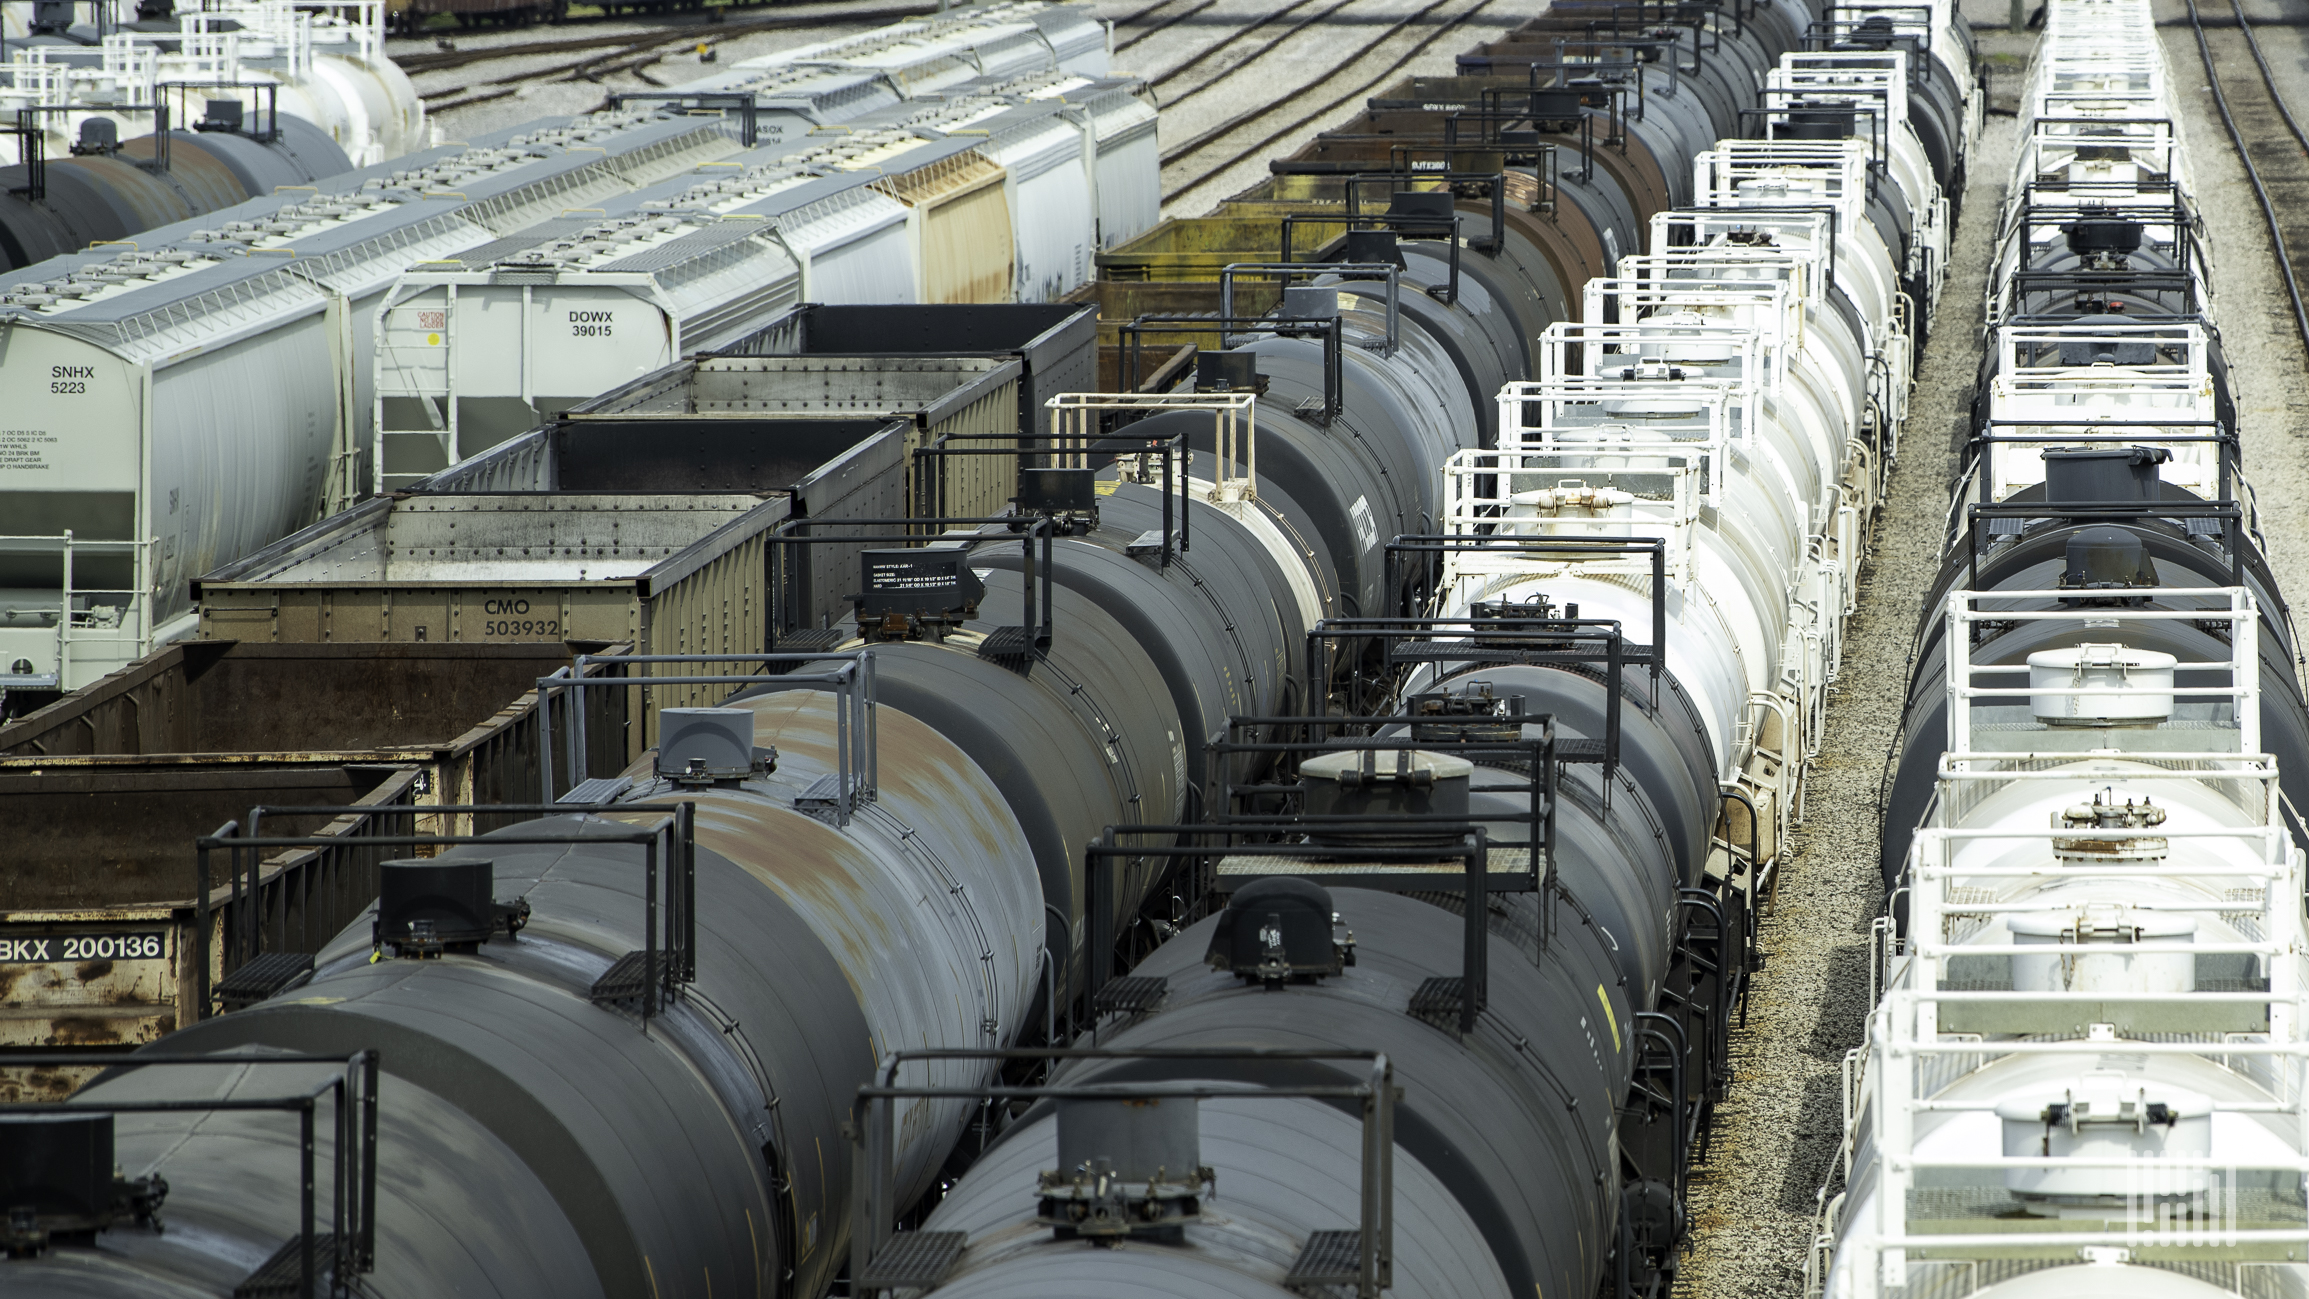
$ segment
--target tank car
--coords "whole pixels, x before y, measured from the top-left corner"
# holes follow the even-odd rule
[[[242,100],[216,100],[195,128],[119,141],[108,118],[89,118],[81,124],[81,138],[69,157],[1,168],[0,223],[0,271],[21,269],[97,245],[121,245],[154,228],[179,224],[288,187],[302,187],[346,171],[350,163],[344,152],[315,125],[291,114],[244,116]]]
[[[1280,1294],[1316,1285],[1427,1294],[1642,1293],[1673,1282],[1683,1168],[1729,1075],[1722,1039],[1747,969],[1748,899],[1793,799],[1817,698],[1903,404],[1913,235],[1852,180],[1867,140],[1745,140],[1727,99],[1687,211],[1596,168],[1589,235],[1616,252],[1654,244],[1595,287],[1466,236],[1456,197],[1398,185],[1385,212],[1291,263],[1230,267],[1192,391],[1061,398],[1049,463],[1026,466],[1016,513],[866,553],[851,628],[786,630],[774,660],[718,709],[665,713],[665,743],[570,810],[387,872],[386,897],[275,994],[167,1040],[189,1062],[120,1071],[85,1094],[113,1109],[113,1179],[33,1214],[7,1277],[96,1294],[229,1291],[252,1271],[302,1269],[298,1156],[253,1114],[143,1115],[140,1099],[208,1109],[220,1088],[315,1087],[381,1051],[375,1188],[315,1258],[381,1292],[706,1294],[714,1283],[820,1294],[847,1256],[854,1291]],[[1023,1089],[1002,1050],[1076,993],[1097,1050]],[[1230,883],[1216,915],[1153,922],[1142,902],[1196,886],[1174,863],[1205,855]],[[1766,26],[1698,19],[1755,84],[1780,52]],[[908,1233],[883,1218],[933,1189],[962,1145],[978,1162]],[[697,845],[674,849],[654,890],[637,857],[663,825]],[[1218,854],[1196,838],[1227,820],[1271,828]],[[1342,683],[1404,657],[1427,665],[1368,690]],[[1258,278],[1281,282],[1272,311],[1235,311]],[[1525,335],[1550,294],[1582,315]],[[253,1052],[299,1052],[284,1082]],[[1389,883],[1371,860],[1425,862]],[[1046,1109],[987,1103],[1059,1090]],[[1759,610],[1725,612],[1748,582]]]
[[[2122,0],[2054,0],[2023,101],[2024,141],[1990,276],[1990,332],[1939,576],[1922,612],[1897,765],[1883,799],[1886,914],[1877,922],[1871,981],[1883,990],[1854,1063],[1839,1179],[1827,1186],[1810,1290],[1838,1297],[1930,1293],[2015,1299],[2090,1294],[2199,1299],[2303,1284],[2305,1146],[2294,1113],[2301,1088],[2302,825],[2293,813],[2309,729],[2285,598],[2261,549],[2207,288],[2174,97],[2149,6]]]
[[[821,1294],[846,1251],[852,1176],[839,1129],[878,1053],[897,1048],[979,1048],[1011,1042],[1032,1004],[1038,967],[1062,990],[1074,984],[1088,937],[1078,852],[1112,825],[1176,823],[1213,713],[1277,710],[1305,689],[1294,646],[1307,630],[1269,536],[1196,493],[1171,500],[1199,548],[1164,565],[1136,557],[1164,493],[1136,484],[1103,499],[1095,527],[1050,538],[1038,577],[1013,570],[1019,535],[996,525],[991,546],[969,532],[927,549],[868,552],[857,620],[865,644],[698,715],[721,748],[666,747],[626,779],[625,806],[497,836],[470,896],[528,903],[518,937],[390,909],[320,954],[311,980],[252,1011],[215,1018],[169,1041],[199,1050],[202,1033],[237,1033],[233,1047],[381,1031],[447,1068],[418,1078],[387,1073],[378,1104],[425,1119],[380,1130],[379,1170],[449,1169],[479,1188],[472,1151],[524,1165],[469,1214],[385,1173],[377,1197],[376,1287],[627,1294],[635,1276],[665,1293],[704,1293],[708,1279]],[[587,845],[673,797],[696,806],[697,981],[643,1031],[589,999],[625,948],[646,949],[630,844]],[[9,1279],[112,1287],[202,1283],[211,1261],[170,1243],[235,1238],[230,1254],[272,1252],[269,1234],[297,1216],[297,1187],[245,1164],[236,1177],[266,1210],[216,1219],[190,1207],[216,1200],[182,1176],[171,1182],[188,1229],[161,1236],[162,1254],[135,1260],[54,1248]],[[976,1107],[947,1102],[910,1108],[895,1157],[901,1197],[923,1192]],[[610,1112],[562,1079],[610,1062],[635,1088]],[[1128,868],[1114,911],[1126,916],[1161,876],[1155,862]],[[547,1143],[528,1147],[486,1135],[502,1115],[529,1113]],[[390,1248],[394,1234],[445,1231],[461,1248]],[[444,1019],[426,1007],[475,996],[485,999]],[[406,1019],[407,1038],[355,1006]],[[412,917],[445,943],[405,937]],[[207,1082],[190,1066],[163,1089]],[[1046,514],[1037,533],[1089,513]],[[724,1013],[681,1028],[709,1000]],[[1419,434],[1374,423],[1371,437]],[[115,1140],[138,1140],[124,1112]],[[855,721],[870,688],[873,720]],[[470,848],[432,861],[473,862]],[[471,1039],[460,1023],[497,1025]]]
[[[162,115],[186,124],[199,113],[190,91],[202,87],[212,97],[250,100],[251,112],[291,114],[315,125],[357,166],[370,166],[423,147],[427,139],[424,109],[407,75],[385,53],[381,9],[355,1],[294,5],[275,0],[207,0],[168,21],[142,21],[129,31],[74,30],[73,34],[10,44],[0,70],[0,109],[25,113],[22,123],[39,129],[43,156],[60,159],[80,143],[84,121],[107,120],[119,139],[155,130]],[[23,136],[0,139],[0,156],[18,164],[27,161]]]

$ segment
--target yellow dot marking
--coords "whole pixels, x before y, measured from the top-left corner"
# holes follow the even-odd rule
[[[437,346],[441,344],[441,335],[438,333],[429,333],[427,336],[428,345]]]

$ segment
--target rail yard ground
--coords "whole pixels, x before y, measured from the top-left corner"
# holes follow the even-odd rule
[[[1533,0],[1215,0],[1109,0],[1091,7],[1099,17],[1117,23],[1115,68],[1150,79],[1163,114],[1165,216],[1198,216],[1266,174],[1267,159],[1287,156],[1315,135],[1360,111],[1365,98],[1404,76],[1447,74],[1458,51],[1498,38],[1544,7]],[[553,114],[572,114],[600,107],[609,91],[653,89],[695,80],[746,58],[871,30],[932,7],[894,2],[721,8],[647,21],[614,19],[504,30],[434,31],[389,42],[389,52],[407,66],[444,140],[467,139]],[[502,48],[504,56],[446,59],[438,56],[486,54]],[[701,62],[700,42],[709,46],[716,62]]]
[[[1836,1160],[1841,1134],[1844,1053],[1860,1044],[1869,1007],[1868,937],[1881,905],[1876,804],[1888,753],[1896,738],[1918,610],[1938,570],[1949,478],[1955,463],[1948,432],[1967,411],[1978,361],[1978,328],[1990,240],[2017,132],[2011,119],[1993,116],[1974,156],[1947,289],[1922,366],[1911,417],[1851,620],[1821,752],[1809,781],[1798,851],[1783,867],[1773,906],[1764,913],[1759,940],[1768,960],[1752,986],[1747,1023],[1734,1031],[1732,1095],[1719,1108],[1707,1157],[1692,1173],[1694,1230],[1679,1293],[1711,1299],[1761,1299],[1802,1293],[1805,1257],[1818,1211],[1816,1193]]]

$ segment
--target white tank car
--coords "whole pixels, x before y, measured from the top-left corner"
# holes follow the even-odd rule
[[[108,119],[118,140],[152,133],[162,110],[178,130],[201,119],[206,98],[238,98],[251,118],[274,108],[319,126],[356,167],[376,165],[425,146],[428,130],[423,107],[407,75],[384,53],[382,0],[208,0],[179,11],[177,32],[116,31],[99,35],[92,29],[75,29],[89,44],[64,38],[11,47],[0,67],[0,108],[13,120],[17,111],[36,106],[45,156],[64,157],[81,141],[84,121]],[[22,161],[19,136],[0,137],[0,164]]]
[[[1583,323],[1552,325],[1539,341],[1540,379],[1502,392],[1498,449],[1458,453],[1447,463],[1443,530],[1471,547],[1446,555],[1436,609],[1449,618],[1571,617],[1618,619],[1632,639],[1666,645],[1666,663],[1707,722],[1721,781],[1757,805],[1759,847],[1769,857],[1797,812],[1802,775],[1816,748],[1860,555],[1860,522],[1873,514],[1905,407],[1912,318],[1898,288],[1906,260],[1873,224],[1866,204],[1869,140],[1725,140],[1695,161],[1701,208],[1655,217],[1652,253],[1621,258],[1618,278],[1590,282],[1583,293]],[[1597,550],[1535,561],[1508,538]],[[1908,204],[1929,209],[1942,197],[1927,171]],[[1616,542],[1663,536],[1662,555]],[[1668,588],[1655,605],[1655,563]]]
[[[1840,1175],[1828,1185],[1806,1293],[1846,1299],[1931,1295],[1959,1299],[2194,1299],[2303,1293],[2309,1286],[2309,1042],[2304,1041],[2303,827],[2282,782],[2298,779],[2308,731],[2289,624],[2253,535],[2250,491],[2224,429],[2234,429],[2170,78],[2146,0],[2054,0],[2022,100],[2022,146],[1990,269],[1988,350],[1949,518],[1949,554],[1920,651],[1885,828],[1890,904],[1877,925],[1867,1042],[1849,1056]]]

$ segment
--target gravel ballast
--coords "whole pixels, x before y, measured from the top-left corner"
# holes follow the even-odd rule
[[[1677,1293],[1697,1299],[1760,1299],[1801,1294],[1807,1246],[1817,1227],[1818,1191],[1834,1165],[1843,1132],[1842,1061],[1860,1043],[1868,1009],[1868,937],[1882,904],[1875,805],[1887,753],[1896,740],[1918,612],[1938,568],[1953,456],[1950,432],[1969,406],[1978,364],[1978,331],[1991,239],[2018,135],[2013,119],[1992,116],[1968,170],[1970,180],[1941,300],[1852,618],[1819,757],[1810,774],[1797,850],[1783,865],[1775,904],[1762,918],[1760,943],[1768,962],[1753,982],[1747,1024],[1733,1038],[1734,1079],[1728,1100],[1717,1108],[1712,1147],[1691,1177],[1692,1238]]]

